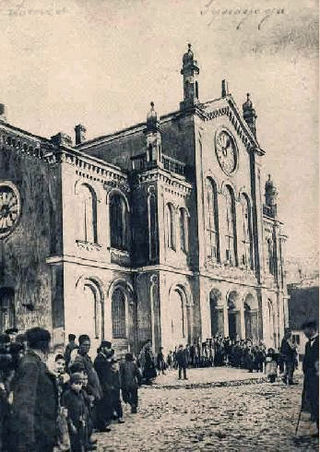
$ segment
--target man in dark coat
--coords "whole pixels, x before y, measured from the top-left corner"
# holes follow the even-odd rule
[[[102,392],[98,376],[91,359],[88,353],[90,351],[91,343],[89,336],[84,334],[79,336],[79,348],[76,356],[72,364],[80,363],[83,366],[88,376],[88,390],[95,400],[95,402],[99,401],[102,396]]]
[[[291,341],[292,333],[290,329],[286,327],[284,337],[282,340],[280,350],[282,360],[285,366],[285,373],[283,377],[283,382],[290,385],[294,384],[293,381],[293,375],[295,368],[297,356],[296,345]]]
[[[183,345],[179,345],[179,348],[176,355],[176,359],[178,364],[178,377],[180,381],[181,377],[181,376],[183,372],[183,377],[186,381],[188,379],[186,374],[186,370],[188,366],[188,352],[187,350],[183,348]]]
[[[97,428],[101,431],[109,431],[108,425],[110,425],[112,417],[112,399],[111,395],[112,379],[112,368],[111,370],[112,363],[112,359],[114,352],[111,348],[110,342],[106,341],[102,341],[100,345],[98,354],[94,362],[94,367],[96,371],[99,378],[100,384],[102,391],[102,396],[97,406],[97,413],[96,411],[97,419]]]
[[[319,336],[317,330],[317,325],[315,321],[310,321],[303,324],[304,333],[308,339],[305,349],[305,354],[303,362],[304,381],[303,398],[303,407],[304,411],[309,411],[311,415],[311,420],[317,424],[319,430]]]
[[[11,446],[13,452],[52,452],[56,442],[56,424],[58,405],[58,396],[56,382],[54,375],[50,373],[45,363],[49,351],[50,333],[44,329],[37,327],[31,329],[26,332],[26,336],[29,349],[26,354],[21,360],[18,369],[15,382],[13,394],[13,407],[12,424],[10,437],[14,442]]]

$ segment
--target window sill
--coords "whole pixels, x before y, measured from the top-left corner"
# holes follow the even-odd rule
[[[100,251],[102,247],[102,246],[97,243],[88,242],[80,240],[76,240],[76,245],[77,243],[78,248],[88,251]]]

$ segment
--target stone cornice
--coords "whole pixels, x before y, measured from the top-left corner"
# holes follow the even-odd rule
[[[192,185],[181,177],[181,178],[166,171],[159,168],[156,168],[142,173],[138,175],[138,179],[139,185],[144,184],[150,182],[159,182],[163,186],[165,190],[173,193],[179,196],[185,197],[190,195],[192,189]]]

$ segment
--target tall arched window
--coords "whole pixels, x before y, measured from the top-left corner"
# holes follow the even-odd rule
[[[97,200],[96,195],[92,188],[84,184],[79,187],[79,196],[81,205],[80,208],[80,220],[81,240],[92,243],[97,243]]]
[[[112,298],[112,305],[111,309],[112,321],[112,334],[113,338],[126,338],[126,307],[125,309],[126,301],[126,297],[122,289],[117,288],[113,291]]]
[[[169,202],[166,206],[166,222],[167,240],[167,244],[168,248],[170,248],[174,250],[176,249],[176,245],[175,224],[175,211],[173,205]]]
[[[242,194],[241,197],[242,219],[242,251],[241,264],[248,268],[253,269],[253,247],[252,238],[251,211],[250,202],[246,194]]]
[[[269,332],[270,343],[274,344],[274,326],[275,328],[274,321],[275,319],[273,305],[272,300],[268,299],[268,314]]]
[[[267,241],[267,261],[268,269],[269,273],[273,275],[275,274],[274,257],[273,242],[271,238],[268,238]]]
[[[226,190],[226,250],[226,259],[231,265],[236,266],[238,265],[237,252],[237,244],[236,223],[236,219],[235,204],[234,193],[231,187],[227,185]]]
[[[218,209],[217,192],[217,188],[215,182],[210,179],[206,179],[207,205],[207,220],[206,224],[207,246],[207,257],[214,260],[220,261],[219,238],[219,228]]]
[[[150,194],[148,198],[148,211],[149,233],[149,256],[150,260],[156,259],[158,252],[158,240],[157,217],[157,211],[156,198],[154,194]]]
[[[180,211],[180,219],[179,217],[180,225],[180,246],[182,250],[186,253],[188,252],[188,214],[186,210],[187,209],[181,208]]]
[[[117,193],[111,193],[110,198],[110,235],[111,247],[122,250],[128,250],[128,212],[126,204],[124,198],[121,194]]]

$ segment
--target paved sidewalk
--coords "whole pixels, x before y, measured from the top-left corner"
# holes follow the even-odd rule
[[[266,375],[263,373],[255,373],[257,372],[250,373],[246,370],[227,367],[210,367],[206,368],[192,368],[187,370],[187,374],[188,380],[178,380],[178,370],[167,370],[165,375],[159,375],[150,387],[158,389],[159,388],[172,389],[202,387],[235,386],[244,384],[257,383],[266,381]]]

